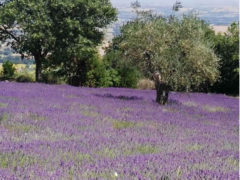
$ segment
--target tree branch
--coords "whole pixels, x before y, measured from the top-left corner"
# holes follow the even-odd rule
[[[14,34],[7,30],[9,29],[9,28],[3,25],[4,26],[0,26],[0,34],[4,34],[9,36],[17,42],[20,43],[19,37],[18,39]]]

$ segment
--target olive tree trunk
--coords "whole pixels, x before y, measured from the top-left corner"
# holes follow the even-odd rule
[[[154,73],[153,77],[154,79],[156,91],[156,102],[162,105],[165,105],[166,104],[168,100],[169,90],[170,90],[169,86],[165,83],[161,81],[161,77],[159,73]]]
[[[166,84],[159,82],[156,83],[155,81],[156,93],[156,102],[162,105],[165,105],[166,104],[168,100],[169,90],[168,86]]]

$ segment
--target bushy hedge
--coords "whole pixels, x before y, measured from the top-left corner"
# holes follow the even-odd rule
[[[16,70],[16,69],[13,64],[13,63],[7,60],[8,61],[6,61],[2,64],[3,70],[3,77],[7,79],[13,78],[14,74]]]
[[[239,95],[239,23],[233,23],[225,34],[219,34],[215,36],[215,51],[218,56],[219,56],[220,60],[220,71],[221,79],[216,83],[214,85],[211,89],[213,92],[229,94],[234,95]]]
[[[117,81],[113,81],[113,82],[112,86],[116,87],[135,88],[137,87],[137,84],[141,76],[140,73],[135,66],[128,64],[122,61],[120,54],[118,50],[114,50],[110,49],[106,54],[103,59],[104,64],[107,69],[107,70],[111,70],[115,73],[111,73],[114,75],[113,79],[117,79]]]
[[[92,58],[92,63],[93,64],[89,65],[89,70],[90,71],[86,72],[86,80],[84,84],[85,86],[94,87],[115,87],[119,86],[120,81],[120,77],[118,71],[109,66],[105,63],[103,61],[99,56],[96,56],[93,60]]]
[[[20,75],[15,78],[17,82],[34,82],[34,79],[31,75],[27,74],[24,74]]]
[[[132,66],[127,66],[125,65],[123,66],[118,69],[120,76],[120,87],[132,88],[136,88],[137,86],[137,85],[140,75],[139,70],[138,72],[136,68]]]
[[[0,72],[0,80],[4,80],[20,82],[34,82],[35,80],[34,74],[34,70],[31,69],[27,66],[23,68],[22,67],[18,69],[18,65],[15,64],[15,66],[12,62],[8,61],[5,61],[2,66],[2,72]]]

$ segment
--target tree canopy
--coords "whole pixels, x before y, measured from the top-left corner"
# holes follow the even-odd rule
[[[109,53],[113,51],[120,53],[123,60],[128,62],[135,66],[137,66],[146,77],[153,77],[154,72],[158,72],[161,76],[161,81],[173,90],[186,90],[188,91],[195,87],[197,87],[206,82],[214,83],[217,79],[219,75],[219,59],[215,54],[213,48],[213,44],[206,36],[207,25],[193,14],[185,15],[183,17],[179,18],[172,16],[167,17],[157,16],[150,13],[142,13],[142,16],[124,25],[121,29],[121,34],[113,40],[113,44],[110,49]]]
[[[71,61],[74,59],[69,59],[63,58],[66,54],[71,52],[82,51],[84,52],[89,51],[89,47],[94,48],[100,43],[103,37],[103,33],[102,29],[115,20],[116,20],[116,11],[112,6],[109,0],[96,0],[92,1],[84,0],[37,0],[39,1],[31,0],[14,0],[10,1],[6,1],[0,8],[0,40],[9,44],[16,52],[21,54],[24,56],[34,56],[36,63],[36,79],[38,82],[41,78],[42,63],[47,63],[48,56],[54,56],[54,61],[61,61],[62,59]]]
[[[229,27],[227,32],[223,34],[217,34],[214,38],[215,42],[215,46],[214,48],[216,53],[220,59],[220,67],[221,79],[212,87],[213,91],[221,93],[233,94],[235,95],[239,94],[239,23],[232,23]]]

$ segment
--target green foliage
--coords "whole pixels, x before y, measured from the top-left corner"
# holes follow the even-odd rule
[[[132,88],[136,88],[137,86],[137,85],[140,75],[136,68],[132,66],[123,66],[118,69],[121,79],[120,82],[120,87]]]
[[[12,65],[14,64],[9,61],[5,61],[2,66],[3,68],[3,76],[6,78],[12,78],[13,77],[16,70],[16,68]]]
[[[55,74],[50,72],[44,73],[43,71],[42,77],[42,81],[45,83],[52,84],[56,84],[57,83],[57,79],[55,75],[53,75]]]
[[[114,84],[118,84],[119,80],[118,76],[117,75],[117,71],[113,70],[106,70],[104,66],[102,65],[98,65],[98,66],[87,73],[86,86],[93,87],[105,87],[114,86]]]
[[[55,33],[60,35],[57,40],[58,42],[54,48],[53,52],[49,58],[52,65],[61,65],[63,69],[62,70],[67,77],[69,84],[77,86],[81,85],[85,85],[93,87],[97,86],[101,86],[101,82],[102,72],[99,71],[103,68],[95,61],[96,48],[99,44],[103,38],[103,33],[100,29],[104,28],[107,25],[116,19],[116,12],[114,8],[112,8],[110,1],[100,0],[95,1],[94,3],[89,1],[84,0],[78,1],[71,5],[74,7],[72,13],[71,9],[66,9],[67,19],[60,14],[58,8],[64,8],[60,5],[57,5],[54,9],[55,13],[52,17],[54,18],[55,26]],[[62,25],[57,22],[66,21],[66,24]],[[58,30],[64,27],[64,30],[60,31]]]
[[[77,86],[82,85],[80,86],[97,87],[105,87],[114,86],[118,85],[120,80],[118,74],[118,72],[113,69],[106,66],[105,65],[97,54],[95,50],[93,49],[83,55],[82,53],[78,59],[78,54],[75,59],[74,57],[72,61],[66,61],[61,63],[59,70],[59,76],[65,77],[67,79],[68,83],[72,85]]]
[[[13,63],[8,61],[5,61],[4,65],[3,63],[3,70],[1,79],[4,80],[9,80],[19,82],[35,82],[34,71],[28,67],[22,68],[18,68],[17,64],[13,65]]]
[[[93,60],[95,61],[91,63],[91,69],[87,72],[85,85],[91,87],[110,87],[119,85],[120,79],[120,78],[117,71],[112,68],[107,68],[103,62],[98,58]]]
[[[215,92],[237,95],[239,94],[239,24],[237,23],[233,23],[228,29],[228,31],[224,34],[219,34],[215,36],[215,51],[218,56],[219,56],[220,60],[220,66],[221,64],[220,71],[221,78],[211,89]]]
[[[174,90],[190,90],[194,87],[197,87],[206,82],[214,83],[217,79],[219,75],[218,66],[219,68],[219,60],[213,50],[213,43],[207,38],[206,31],[208,25],[193,15],[185,15],[181,18],[171,16],[164,18],[160,16],[156,16],[148,12],[144,13],[141,13],[136,20],[126,23],[121,29],[121,33],[118,37],[114,38],[113,43],[107,53],[118,54],[120,60],[129,63],[133,66],[137,67],[145,77],[151,78],[154,72],[159,71],[163,82],[170,86]]]
[[[70,62],[70,61],[63,63],[59,69],[58,73],[60,77],[65,77],[68,81],[68,83],[72,85],[77,86],[82,85],[80,86],[97,87],[103,87],[116,86],[119,84],[120,80],[119,76],[117,71],[113,69],[106,66],[102,61],[95,51],[90,52],[92,53],[86,53],[87,55],[88,56],[83,59],[75,59],[75,62]]]
[[[97,0],[93,1],[83,0],[58,0],[54,1],[50,0],[19,0],[15,1],[7,1],[4,6],[0,6],[0,41],[6,42],[9,39],[11,39],[10,44],[13,49],[20,54],[34,56],[36,64],[36,81],[41,81],[42,64],[50,66],[54,64],[60,65],[65,62],[65,66],[70,66],[67,68],[73,68],[70,65],[74,60],[75,57],[82,62],[88,60],[87,56],[92,53],[92,49],[96,49],[96,47],[101,41],[103,37],[102,27],[104,28],[116,19],[116,11],[112,6],[109,0]]]
[[[127,64],[121,60],[121,52],[117,49],[109,49],[104,57],[103,61],[107,69],[109,69],[116,72],[110,74],[115,75],[112,79],[115,79],[113,85],[110,86],[118,87],[135,88],[137,87],[137,85],[138,81],[140,77],[140,74],[136,67],[130,64]]]
[[[31,76],[27,74],[25,75],[20,75],[16,77],[16,81],[19,82],[33,82],[34,81],[32,76]]]
[[[66,84],[66,77],[62,76],[61,73],[61,68],[59,67],[57,68],[50,68],[44,69],[43,73],[42,74],[42,80],[44,83],[53,84]]]
[[[34,82],[35,80],[34,71],[28,68],[26,68],[16,73],[15,74],[15,80],[18,82]]]
[[[96,55],[96,58],[93,58],[93,62],[89,64],[89,70],[90,71],[86,72],[86,78],[85,85],[89,87],[97,87],[106,86],[108,85],[106,79],[105,80],[106,74],[105,67],[102,65]]]
[[[112,68],[108,68],[106,71],[106,77],[105,75],[106,80],[104,81],[108,82],[107,85],[107,86],[114,87],[119,87],[120,85],[121,78],[118,71],[117,70]]]

